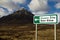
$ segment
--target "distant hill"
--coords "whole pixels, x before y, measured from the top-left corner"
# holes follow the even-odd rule
[[[0,19],[0,25],[5,25],[8,24],[6,25],[11,24],[9,25],[18,24],[24,24],[29,23],[33,23],[33,17],[34,15],[30,12],[24,9],[20,10],[19,10],[7,16],[5,16],[1,18]]]

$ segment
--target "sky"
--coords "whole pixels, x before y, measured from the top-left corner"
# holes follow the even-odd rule
[[[0,0],[0,17],[6,16],[14,12],[15,11],[20,10],[18,9],[25,8],[27,10],[31,11],[34,15],[41,14],[57,14],[58,15],[58,19],[60,23],[60,0]]]

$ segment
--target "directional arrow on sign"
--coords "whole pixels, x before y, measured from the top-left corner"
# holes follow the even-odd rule
[[[40,23],[40,19],[39,16],[35,16],[34,19],[34,23],[38,23],[36,24]]]
[[[35,21],[38,21],[40,19],[35,19]]]

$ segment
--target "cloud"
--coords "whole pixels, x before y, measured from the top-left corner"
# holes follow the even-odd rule
[[[8,2],[12,0],[0,0],[0,3],[4,2]]]
[[[9,10],[11,11],[16,9],[17,10],[20,9],[20,5],[19,4],[25,4],[26,3],[26,0],[0,0],[0,6],[7,8]],[[20,3],[18,4],[18,3]]]
[[[40,15],[48,13],[49,12],[43,11],[39,11],[37,12],[31,12],[35,15]]]
[[[7,2],[4,2],[0,3],[0,7],[1,6],[8,9],[10,11],[14,10],[15,9],[19,9],[20,7],[18,5],[11,1]]]
[[[60,3],[58,3],[54,6],[58,9],[60,9]]]
[[[31,11],[46,11],[48,7],[47,4],[47,0],[32,0],[30,4],[28,5]]]
[[[11,0],[14,1],[16,3],[25,4],[26,2],[26,0]]]
[[[6,14],[5,10],[1,8],[0,9],[0,17],[2,17],[7,15],[9,14]]]
[[[33,14],[37,15],[38,14],[44,14],[48,12],[48,7],[47,0],[32,0],[29,5],[28,5]]]

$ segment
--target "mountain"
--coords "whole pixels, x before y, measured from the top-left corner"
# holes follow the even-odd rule
[[[5,16],[1,18],[0,19],[0,25],[12,25],[15,24],[13,25],[18,24],[22,24],[33,23],[33,17],[34,15],[30,12],[24,9],[20,10],[19,10],[7,16]]]

